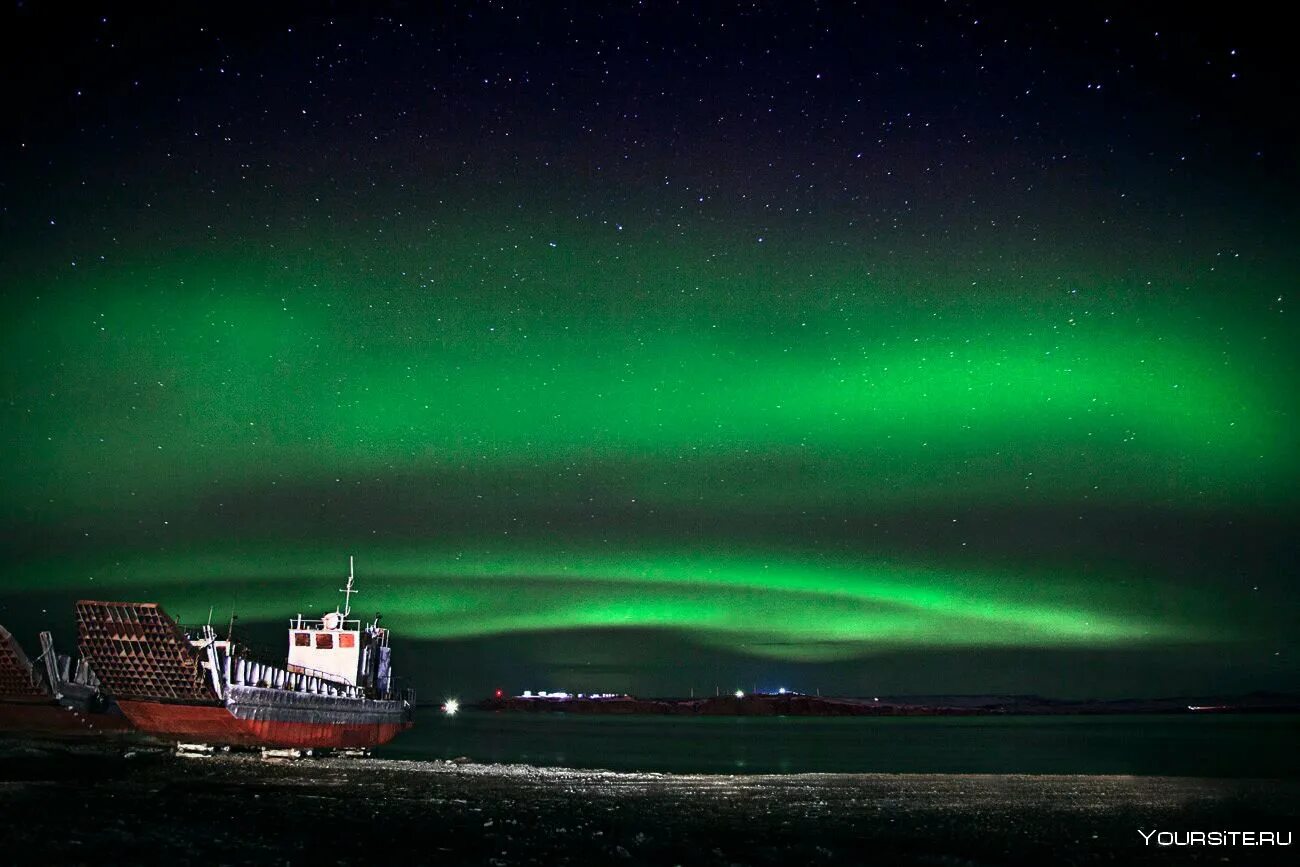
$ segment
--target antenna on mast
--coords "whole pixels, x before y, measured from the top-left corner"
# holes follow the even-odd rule
[[[350,555],[349,560],[349,574],[346,587],[338,591],[345,594],[345,600],[344,609],[342,613],[345,620],[350,613],[350,595],[360,592],[354,589],[354,557]]]

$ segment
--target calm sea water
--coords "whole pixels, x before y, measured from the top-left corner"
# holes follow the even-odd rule
[[[1271,715],[862,718],[609,716],[464,712],[449,718],[431,708],[418,713],[416,727],[378,753],[391,758],[425,759],[467,757],[473,761],[658,772],[745,773],[843,772],[942,773],[1112,774],[1284,778],[1300,778],[1300,715]]]

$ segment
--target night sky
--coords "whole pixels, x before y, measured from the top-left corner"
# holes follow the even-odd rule
[[[238,631],[280,659],[283,618],[334,609],[350,553],[357,557],[360,612],[380,611],[398,636],[398,663],[424,692],[479,697],[496,688],[684,694],[758,687],[854,694],[1018,691],[1072,697],[1300,689],[1297,487],[1297,147],[1292,37],[1248,3],[1199,15],[1183,6],[946,4],[422,4],[376,7],[203,4],[149,16],[112,4],[9,3],[5,10],[0,175],[0,444],[0,620],[33,647],[36,629],[55,627],[70,646],[71,601],[81,598],[156,600],[187,623],[239,615]]]

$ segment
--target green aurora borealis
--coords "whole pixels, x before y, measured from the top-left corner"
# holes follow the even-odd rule
[[[396,264],[391,295],[342,283],[323,290],[290,269],[193,265],[122,273],[103,267],[44,291],[7,316],[6,351],[47,375],[7,384],[20,398],[4,420],[17,460],[4,480],[11,510],[85,526],[76,554],[35,559],[40,591],[150,595],[193,620],[229,594],[216,588],[233,578],[252,583],[236,602],[242,618],[269,619],[327,604],[345,554],[359,553],[366,601],[409,637],[441,639],[560,629],[631,627],[676,630],[753,655],[800,661],[849,659],[890,646],[1106,647],[1241,639],[1214,596],[1121,563],[1025,564],[1009,551],[992,558],[975,517],[990,506],[1073,508],[1161,503],[1192,511],[1286,503],[1297,466],[1286,433],[1291,363],[1242,338],[1285,337],[1265,316],[1250,324],[1229,310],[1145,304],[1140,289],[1072,284],[1025,302],[1024,289],[1000,302],[961,303],[960,293],[931,286],[922,291],[954,298],[941,311],[910,301],[922,281],[843,277],[846,266],[794,280],[770,268],[763,277],[790,288],[764,307],[735,301],[683,267],[691,251],[622,268],[644,291],[636,302],[591,291],[577,312],[554,303],[565,282],[601,268],[555,247],[522,255],[514,273],[546,288],[449,303],[405,297]],[[893,512],[907,507],[941,514],[973,555],[878,551],[780,532],[751,539],[730,529],[738,517]],[[251,496],[278,502],[292,488],[304,487],[299,520],[248,523],[231,536],[211,531]],[[374,491],[388,491],[399,525],[374,506]],[[584,519],[583,511],[619,515],[614,527]],[[139,551],[116,536],[149,538],[151,550]],[[466,238],[463,259],[490,240]],[[1181,605],[1149,607],[1172,591]]]
[[[472,286],[436,283],[441,297],[419,299],[402,293],[437,281],[401,271],[322,289],[307,275],[266,263],[237,270],[204,264],[89,276],[24,303],[8,316],[7,347],[17,358],[40,360],[49,377],[9,383],[26,410],[9,425],[25,471],[10,482],[39,508],[50,477],[62,481],[52,504],[180,486],[233,477],[270,481],[287,470],[326,477],[337,470],[413,472],[467,468],[579,476],[581,462],[614,463],[638,475],[649,504],[690,503],[717,466],[737,465],[736,478],[709,486],[711,495],[762,506],[873,500],[1039,496],[1117,499],[1183,498],[1190,503],[1286,498],[1296,465],[1288,429],[1293,366],[1285,323],[1266,303],[1252,322],[1229,304],[1188,303],[1181,310],[1132,286],[1098,286],[1084,281],[970,299],[917,273],[907,280],[810,274],[795,281],[771,268],[739,287],[715,286],[677,264],[700,256],[687,250],[606,277],[599,257],[547,257],[544,247],[509,270],[546,288],[475,298]],[[643,287],[634,300],[580,284],[586,273]],[[745,469],[772,462],[799,467],[791,482]],[[469,252],[492,242],[469,238]]]
[[[230,613],[279,642],[270,623],[332,607],[350,553],[356,555],[362,610],[381,610],[404,644],[400,663],[424,685],[478,695],[492,685],[669,692],[780,676],[847,692],[1017,689],[1067,695],[1295,686],[1296,385],[1300,367],[1290,296],[1296,271],[1285,224],[1263,231],[1250,194],[1179,179],[1080,139],[1081,169],[1039,159],[1029,128],[990,126],[986,141],[927,138],[967,120],[956,107],[878,129],[847,145],[830,121],[737,138],[715,130],[679,153],[631,147],[632,121],[592,144],[563,113],[515,106],[521,127],[506,145],[480,145],[475,129],[504,125],[473,74],[432,133],[404,114],[390,139],[350,125],[290,127],[330,113],[296,106],[281,127],[208,82],[201,105],[235,105],[218,135],[159,97],[156,126],[79,154],[55,181],[32,155],[13,164],[41,181],[12,195],[36,217],[20,226],[12,206],[4,259],[0,502],[6,570],[0,581],[0,623],[65,629],[73,598],[156,599],[187,622]],[[253,53],[274,82],[295,74]]]

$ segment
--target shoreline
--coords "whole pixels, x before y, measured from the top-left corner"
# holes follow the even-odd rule
[[[0,739],[0,766],[28,761],[83,761],[147,765],[160,762],[205,763],[249,770],[253,775],[265,768],[296,769],[307,776],[314,770],[371,772],[380,774],[445,775],[457,777],[529,780],[605,778],[648,781],[681,782],[726,780],[758,785],[786,782],[877,783],[895,780],[913,781],[967,779],[979,781],[1030,780],[1067,782],[1074,780],[1129,782],[1139,780],[1170,783],[1177,781],[1215,786],[1277,785],[1294,789],[1300,797],[1300,779],[1282,776],[1223,777],[1193,774],[1162,774],[960,771],[800,771],[776,772],[666,771],[482,761],[467,758],[401,758],[384,756],[324,753],[287,756],[280,752],[264,754],[249,748],[215,748],[207,752],[179,752],[175,746],[142,736],[132,741],[96,741],[25,738]]]
[[[121,755],[62,755],[32,746],[0,751],[0,810],[7,818],[0,841],[34,861],[50,863],[214,863],[213,845],[220,847],[219,863],[316,863],[325,845],[332,861],[371,864],[378,853],[402,853],[418,862],[515,864],[676,863],[740,864],[855,863],[931,864],[938,863],[1096,864],[1150,857],[1137,828],[1249,828],[1290,830],[1300,817],[1300,781],[1164,777],[998,774],[675,774],[375,758],[270,759],[235,753],[192,758],[149,749]],[[1179,853],[1195,863],[1218,861],[1229,850],[1206,848]],[[1273,853],[1241,848],[1231,850],[1234,860]]]

